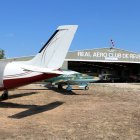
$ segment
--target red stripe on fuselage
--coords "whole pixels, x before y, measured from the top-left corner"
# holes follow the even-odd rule
[[[35,76],[31,77],[23,78],[10,79],[6,79],[3,81],[4,85],[4,89],[10,89],[18,87],[29,84],[35,82],[51,78],[58,76],[60,75],[57,74],[42,74]]]

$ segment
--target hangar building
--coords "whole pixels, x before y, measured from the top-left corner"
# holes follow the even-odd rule
[[[84,73],[95,76],[99,76],[105,80],[105,81],[112,80],[112,82],[118,81],[119,82],[139,82],[140,80],[140,54],[116,48],[99,48],[101,49],[82,50],[70,52],[69,51],[66,57],[65,61],[62,67],[64,69],[74,70],[79,72]],[[28,60],[34,57],[32,56],[28,57],[25,57],[9,59],[6,59],[6,61],[15,61]]]
[[[83,50],[77,51],[69,52],[66,57],[65,61],[63,65],[63,68],[77,71],[82,73],[86,73],[90,75],[99,76],[107,76],[107,75],[112,77],[114,83],[115,80],[121,82],[135,82],[140,81],[140,54],[131,52],[116,48],[102,48],[100,49]]]

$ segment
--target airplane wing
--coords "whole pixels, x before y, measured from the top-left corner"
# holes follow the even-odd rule
[[[93,77],[89,79],[84,78],[86,79],[75,78],[77,77],[72,77],[72,75],[61,75],[61,76],[54,78],[53,78],[47,81],[55,85],[77,85],[81,86],[86,85],[89,83],[91,83],[99,81],[99,78],[98,77],[94,77],[93,79]]]

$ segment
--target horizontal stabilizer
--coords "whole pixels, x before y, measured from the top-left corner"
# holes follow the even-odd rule
[[[30,71],[42,73],[49,73],[58,74],[63,75],[61,74],[68,75],[69,75],[77,73],[78,72],[72,71],[59,70],[48,68],[43,68],[35,66],[23,65],[22,68],[23,69],[26,71]]]

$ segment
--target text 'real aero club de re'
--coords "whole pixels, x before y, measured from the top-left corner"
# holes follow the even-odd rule
[[[131,52],[124,50],[116,48],[111,48],[113,47],[109,48],[104,48],[94,49],[84,50],[74,51],[68,52],[63,65],[62,68],[65,69],[73,70],[79,72],[84,73],[95,76],[99,76],[103,82],[140,82],[140,54],[138,53]],[[8,61],[27,60],[31,59],[34,56],[29,56],[31,57],[26,57],[16,58],[8,60]]]

